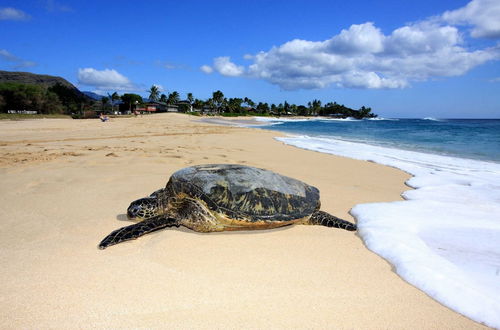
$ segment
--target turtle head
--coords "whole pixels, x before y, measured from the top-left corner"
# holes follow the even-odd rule
[[[142,220],[150,218],[159,215],[159,209],[156,197],[146,197],[133,201],[130,205],[127,210],[127,215],[129,219],[134,220]]]

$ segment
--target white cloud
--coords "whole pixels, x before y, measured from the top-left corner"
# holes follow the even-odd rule
[[[243,66],[239,66],[235,64],[230,61],[230,57],[226,57],[222,56],[224,57],[218,57],[214,59],[213,68],[216,71],[223,75],[228,76],[241,76],[244,72],[244,68]]]
[[[226,76],[243,76],[249,78],[262,79],[288,90],[322,88],[332,85],[339,87],[376,89],[383,88],[405,88],[415,81],[423,81],[434,78],[457,76],[462,75],[477,66],[490,61],[500,59],[500,45],[479,49],[468,48],[459,29],[447,22],[463,20],[467,23],[474,24],[473,36],[495,36],[500,21],[499,16],[500,0],[473,0],[466,7],[416,23],[406,25],[396,29],[389,34],[385,34],[371,22],[352,25],[331,38],[323,41],[313,41],[296,39],[253,55],[245,55],[244,59],[252,62],[247,66],[239,66],[232,62],[229,57],[215,57],[213,66],[208,68]]]
[[[200,66],[200,70],[207,74],[209,74],[215,71],[225,76],[233,76],[231,77],[242,76],[245,72],[244,66],[239,66],[232,62],[231,63],[230,57],[223,56],[221,57],[214,58],[213,62],[213,66],[206,65]],[[247,57],[248,55],[244,55]]]
[[[464,7],[457,9],[458,10],[447,11],[442,15],[442,19],[449,24],[470,25],[472,26],[471,36],[479,38],[500,38],[500,0],[473,0]]]
[[[0,8],[0,20],[15,20],[19,21],[23,20],[27,20],[31,17],[29,15],[25,13],[21,10],[10,7],[5,7],[7,8]]]
[[[4,59],[4,60],[11,61],[17,61],[20,59],[6,50],[4,49],[0,49],[0,57]]]
[[[129,79],[113,69],[97,70],[93,68],[85,68],[81,69],[78,69],[78,83],[85,85],[92,86],[99,90],[118,91],[133,91],[137,89],[134,85]]]
[[[443,77],[461,75],[476,66],[498,57],[500,51],[494,48],[475,51],[469,51],[461,46],[462,41],[458,29],[451,26],[442,26],[429,22],[408,25],[395,30],[390,35],[385,35],[369,21],[364,24],[354,25],[325,41],[317,42],[302,40],[294,40],[265,52],[261,52],[253,57],[253,63],[248,68],[248,76],[266,80],[284,89],[315,88],[323,88],[332,84],[338,87],[361,88],[400,88],[407,87],[411,81],[425,80],[434,77]]]
[[[383,44],[385,37],[378,28],[375,27],[371,21],[364,24],[353,25],[347,30],[342,30],[341,33],[335,36],[326,42],[331,51],[335,53],[341,54],[372,53],[380,53],[383,49]]]
[[[32,61],[28,61],[24,60],[4,49],[0,49],[0,58],[13,64],[12,66],[14,69],[18,69],[32,67],[37,65],[36,63]]]
[[[202,65],[200,68],[200,70],[207,74],[209,74],[213,72],[213,68],[207,65]]]
[[[458,29],[451,26],[440,26],[434,23],[428,22],[422,22],[417,24],[409,25],[394,30],[391,35],[386,38],[385,43],[386,52],[394,52],[401,55],[412,55],[430,53],[435,53],[454,46],[462,42]]]

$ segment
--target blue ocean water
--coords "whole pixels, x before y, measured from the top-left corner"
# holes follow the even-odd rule
[[[381,146],[461,157],[482,160],[500,162],[500,120],[496,119],[429,119],[387,119],[365,120],[336,120],[332,119],[306,120],[299,121],[293,120],[275,120],[274,124],[264,128],[314,137],[326,137]]]
[[[377,120],[292,119],[262,118],[263,128],[289,133],[288,137],[276,137],[279,141],[296,147],[358,159],[372,161],[401,169],[413,175],[406,183],[413,189],[402,193],[404,201],[355,205],[350,212],[357,221],[359,235],[367,247],[391,263],[402,278],[448,307],[474,320],[495,328],[500,328],[500,120],[381,119]]]

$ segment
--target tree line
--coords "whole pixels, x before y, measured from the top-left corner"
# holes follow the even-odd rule
[[[202,110],[222,115],[244,115],[248,114],[271,115],[275,115],[280,116],[284,115],[297,116],[332,116],[340,118],[352,117],[357,119],[378,117],[373,113],[371,108],[363,106],[360,109],[356,110],[334,102],[329,102],[323,105],[321,101],[316,99],[304,105],[291,104],[286,101],[278,104],[261,102],[257,103],[247,97],[241,98],[226,98],[220,89],[212,93],[212,97],[205,100],[194,98],[192,93],[187,93],[187,102],[194,109]],[[153,85],[149,91],[149,100],[163,102],[167,104],[175,104],[179,102],[180,98],[179,93],[175,91],[168,95],[162,94],[157,86]]]
[[[0,112],[6,112],[10,110],[35,110],[42,114],[82,114],[86,111],[92,110],[118,110],[122,112],[132,111],[138,106],[142,105],[146,102],[140,94],[128,93],[120,95],[116,92],[102,97],[100,101],[91,100],[76,89],[58,83],[48,88],[38,85],[5,82],[0,84]],[[333,116],[341,118],[352,117],[359,119],[363,118],[376,117],[367,106],[356,110],[334,102],[323,103],[319,100],[314,100],[304,105],[291,104],[286,101],[278,104],[263,102],[255,102],[248,97],[240,98],[228,98],[219,90],[212,93],[212,97],[205,100],[194,98],[192,93],[186,93],[186,100],[180,103],[180,94],[176,91],[167,94],[161,93],[159,87],[154,85],[148,90],[149,96],[149,101],[156,101],[171,105],[178,105],[179,111],[186,112],[193,108],[199,113],[205,113],[229,116],[245,115],[302,116]],[[117,101],[121,101],[116,109]]]
[[[88,99],[78,91],[70,88],[59,83],[47,88],[39,85],[25,84],[9,82],[0,83],[0,112],[6,112],[9,110],[34,110],[42,114],[57,114],[70,113],[78,110],[83,106],[89,103]]]

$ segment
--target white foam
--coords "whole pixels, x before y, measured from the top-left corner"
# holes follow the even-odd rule
[[[315,120],[328,121],[337,121],[348,122],[359,121],[362,119],[357,119],[352,117],[342,118],[337,118],[323,117],[319,117],[319,118]]]
[[[403,195],[406,201],[355,205],[351,212],[358,222],[358,232],[368,248],[389,261],[401,277],[443,304],[468,317],[491,327],[500,328],[500,164],[408,151],[326,138],[313,138],[305,136],[276,138],[291,145],[307,149],[375,162],[399,168],[414,176],[406,183],[416,189],[407,191]]]
[[[432,117],[426,117],[424,118],[423,119],[423,120],[436,121],[442,121],[442,120]]]
[[[280,117],[253,117],[256,121],[270,123],[277,123],[281,124],[285,122],[295,122],[318,121],[341,121],[345,122],[354,121],[360,121],[360,119],[356,119],[352,117],[342,118],[336,118],[325,116],[318,116],[314,117],[300,118],[296,118],[290,117],[292,118]]]
[[[256,121],[265,122],[281,122],[279,123],[288,122],[293,122],[310,121],[314,119],[312,118],[294,118],[274,117],[253,117]]]
[[[399,121],[399,119],[395,118],[390,118],[378,117],[374,117],[372,118],[366,118],[366,120],[381,121]]]

